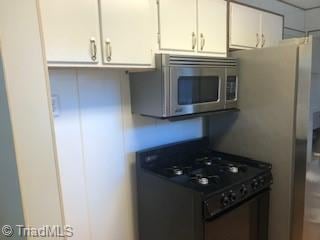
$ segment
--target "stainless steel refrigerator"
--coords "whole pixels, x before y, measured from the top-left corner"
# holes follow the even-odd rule
[[[278,47],[236,52],[232,55],[239,58],[240,68],[239,91],[239,112],[222,114],[210,117],[208,121],[208,133],[210,137],[212,146],[217,150],[245,156],[273,164],[274,183],[272,187],[269,226],[269,240],[320,240],[320,234],[320,136],[319,132],[320,112],[320,39],[306,38],[283,41]]]

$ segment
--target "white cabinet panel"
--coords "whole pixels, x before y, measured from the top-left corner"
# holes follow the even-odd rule
[[[267,47],[278,45],[279,41],[283,40],[283,17],[281,16],[276,15],[264,12],[262,14],[262,35],[263,33],[262,41],[262,45],[260,46]]]
[[[123,124],[120,88],[120,82],[123,74],[119,71],[91,70],[81,70],[78,72],[79,86],[79,97],[81,112],[82,133],[83,141],[83,148],[85,163],[85,168],[88,190],[88,201],[90,213],[91,240],[114,239],[131,239],[134,235],[134,226],[132,223],[133,216],[129,213],[133,210],[132,202],[135,200],[131,194],[131,186],[132,182],[131,175],[131,166],[124,156]]]
[[[237,4],[231,2],[230,7],[230,43],[231,47],[255,48],[260,46],[260,38],[261,34],[260,30],[261,28],[260,24],[261,20],[261,16],[260,11],[252,8]]]
[[[197,24],[196,20],[197,14],[197,4],[196,0],[159,0],[158,4],[159,16],[159,22],[160,44],[160,49],[165,50],[196,51],[196,37]]]
[[[44,0],[39,1],[44,38],[46,49],[47,60],[50,62],[62,62],[85,63],[96,63],[100,58],[100,43],[98,7],[98,1],[96,0]],[[92,57],[96,52],[96,58]]]
[[[73,227],[74,231],[74,239],[81,240],[90,240],[89,216],[87,200],[87,188],[85,180],[84,157],[83,159],[82,148],[81,123],[79,118],[80,114],[77,78],[76,70],[65,69],[61,70],[49,70],[52,93],[56,99],[56,109],[58,113],[54,120],[55,133],[57,148],[59,173],[60,175],[60,181],[64,211],[65,222]]]
[[[217,53],[226,53],[227,43],[227,5],[226,1],[222,0],[198,0],[198,52]]]
[[[150,0],[101,0],[100,3],[102,36],[103,46],[103,62],[107,64],[137,64],[150,65],[152,61],[152,50],[151,9]]]

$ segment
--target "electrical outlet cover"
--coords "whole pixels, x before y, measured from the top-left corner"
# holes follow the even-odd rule
[[[52,101],[51,99],[52,105],[52,112],[54,117],[58,117],[60,114],[60,105],[59,96],[57,95],[52,95]]]

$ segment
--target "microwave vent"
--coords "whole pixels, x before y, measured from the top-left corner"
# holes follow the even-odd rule
[[[169,65],[172,66],[198,66],[219,67],[237,67],[237,59],[231,58],[224,58],[204,57],[200,57],[180,56],[170,56],[169,59]]]

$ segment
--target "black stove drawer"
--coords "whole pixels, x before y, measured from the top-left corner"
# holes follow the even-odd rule
[[[268,240],[268,223],[269,201],[269,191],[265,191],[246,202],[235,208],[231,209],[223,214],[214,218],[205,221],[205,231],[204,235],[206,240]]]

